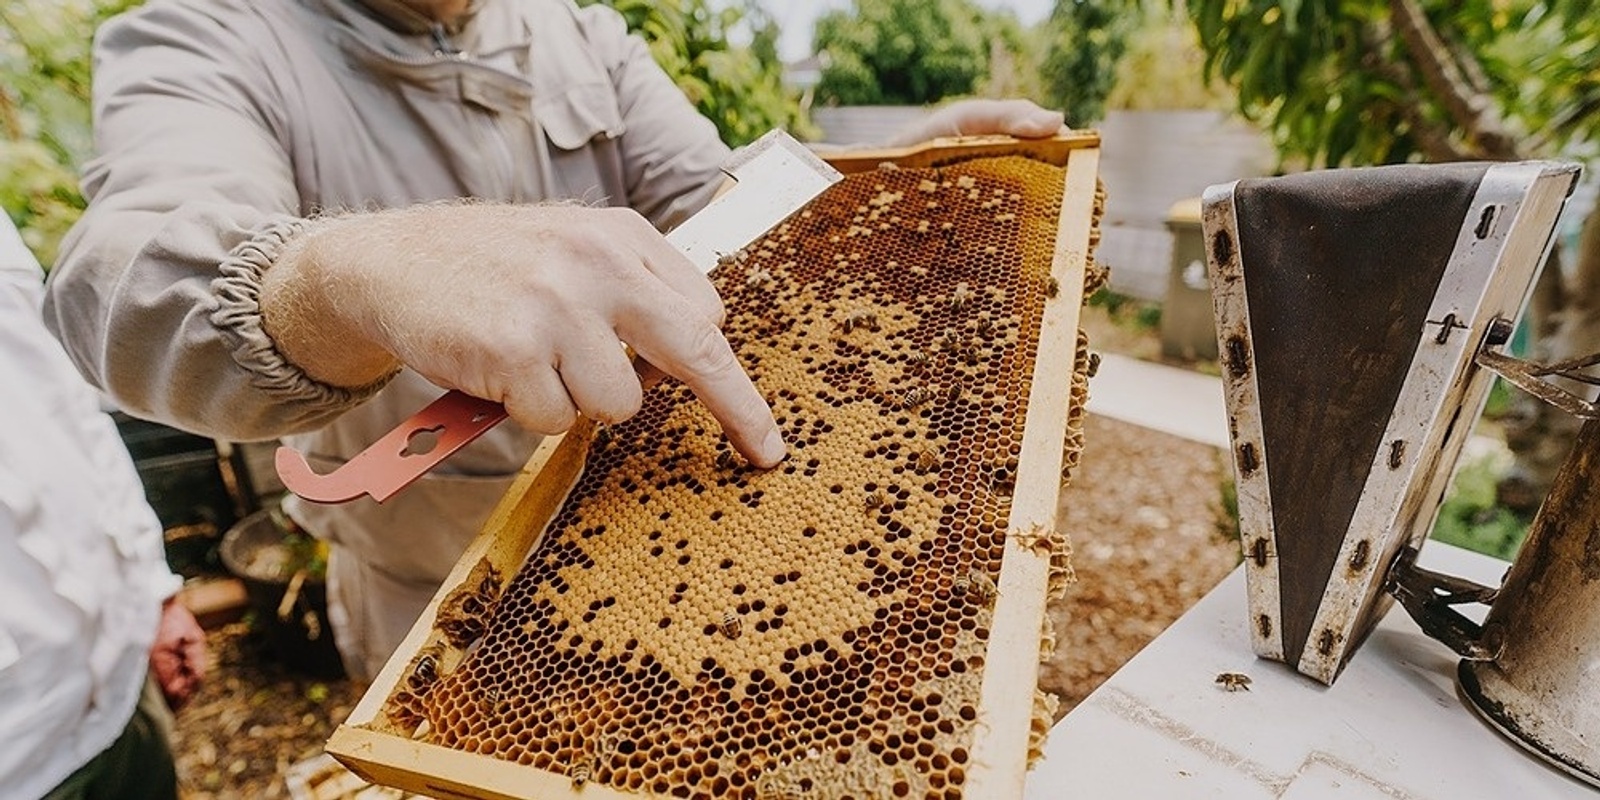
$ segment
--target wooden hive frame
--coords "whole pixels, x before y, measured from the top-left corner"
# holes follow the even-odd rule
[[[1030,143],[1002,137],[963,137],[907,149],[842,153],[825,157],[845,174],[875,169],[881,165],[938,166],[994,155],[1021,155],[1067,168],[1049,272],[1059,290],[1044,306],[1010,508],[980,694],[979,713],[962,796],[974,798],[1020,798],[1030,758],[1050,720],[1040,720],[1038,693],[1017,688],[1036,686],[1043,637],[1048,640],[1047,593],[1068,578],[1065,538],[1054,530],[1062,478],[1076,454],[1062,452],[1071,425],[1081,425],[1083,392],[1074,390],[1074,375],[1081,381],[1087,354],[1078,326],[1086,282],[1097,280],[1090,267],[1099,210],[1098,133],[1086,130]],[[579,479],[595,435],[594,425],[583,420],[564,436],[545,439],[415,625],[353,711],[328,742],[327,751],[367,781],[443,798],[635,798],[646,795],[592,783],[577,786],[564,775],[422,741],[394,722],[390,712],[422,659],[441,673],[452,672],[469,655],[445,642],[437,626],[447,609],[482,585],[486,569],[510,577],[521,567]]]

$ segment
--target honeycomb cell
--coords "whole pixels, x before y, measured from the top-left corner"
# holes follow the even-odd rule
[[[392,721],[426,722],[420,735],[439,745],[533,765],[582,785],[676,797],[961,797],[977,722],[979,696],[1044,307],[1060,290],[1051,273],[1064,170],[1022,157],[1001,156],[932,169],[885,168],[848,177],[748,248],[723,257],[712,277],[728,307],[725,334],[783,429],[791,452],[782,466],[762,473],[743,463],[687,388],[669,380],[648,391],[640,413],[595,435],[581,477],[518,572],[505,582],[486,564],[447,602],[444,635],[468,655],[452,670],[433,654],[412,662],[405,692],[390,700]],[[1080,336],[1066,451],[1069,470],[1080,446],[1087,350]]]

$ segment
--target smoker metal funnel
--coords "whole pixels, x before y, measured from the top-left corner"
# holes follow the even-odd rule
[[[1600,787],[1600,420],[1590,419],[1583,424],[1570,456],[1557,477],[1483,625],[1482,645],[1489,655],[1483,660],[1462,660],[1458,673],[1461,691],[1486,720],[1524,746],[1574,776]]]
[[[1410,165],[1325,171],[1214,186],[1204,196],[1202,216],[1213,288],[1246,568],[1253,645],[1256,653],[1330,685],[1391,602],[1392,564],[1415,554],[1431,528],[1459,455],[1494,377],[1474,360],[1485,343],[1498,344],[1520,312],[1549,247],[1558,216],[1577,179],[1577,166],[1531,161],[1517,164]],[[1479,632],[1469,625],[1445,625],[1445,633],[1465,648]]]

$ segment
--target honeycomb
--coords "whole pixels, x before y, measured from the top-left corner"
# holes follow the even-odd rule
[[[773,409],[791,450],[785,463],[767,472],[749,467],[728,445],[715,422],[683,385],[667,381],[650,391],[638,416],[596,432],[581,476],[521,569],[506,582],[485,560],[442,605],[437,630],[466,656],[448,673],[432,651],[414,657],[387,713],[393,723],[435,744],[567,776],[574,788],[604,785],[624,794],[693,798],[960,798],[969,768],[986,654],[1044,306],[1059,290],[1050,274],[1064,177],[1063,168],[1014,156],[976,160],[936,169],[883,168],[849,176],[750,247],[722,258],[712,277],[727,304],[726,336]],[[1080,333],[1077,360],[1060,371],[1075,383],[1066,466],[1081,448],[1081,409],[1089,358]],[[1065,576],[1065,541],[1052,535],[1032,544],[1053,552],[1057,577]]]

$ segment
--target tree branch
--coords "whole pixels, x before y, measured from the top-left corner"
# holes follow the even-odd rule
[[[0,138],[12,141],[19,141],[24,138],[24,130],[20,114],[17,106],[6,87],[0,87]]]
[[[1445,31],[1435,29],[1451,57],[1451,62],[1458,66],[1464,78],[1473,91],[1481,94],[1489,92],[1492,88],[1488,77],[1481,64],[1474,54],[1462,45],[1458,38]]]
[[[1383,43],[1393,38],[1393,30],[1380,21],[1361,26],[1359,33],[1363,66],[1373,74],[1387,81],[1400,90],[1403,97],[1394,105],[1427,161],[1436,162],[1468,160],[1472,155],[1456,143],[1449,127],[1426,117],[1422,112],[1425,102],[1417,88],[1415,78],[1404,65],[1386,58],[1382,52]]]
[[[1595,306],[1600,305],[1600,297],[1594,293],[1600,290],[1600,205],[1587,215],[1581,228],[1577,249],[1575,266],[1571,283],[1573,304],[1588,309],[1592,314]]]
[[[1505,123],[1486,94],[1475,90],[1430,22],[1416,0],[1390,0],[1391,13],[1396,25],[1396,29],[1424,83],[1482,157],[1503,160],[1517,160],[1521,158],[1515,138],[1506,129]]]

